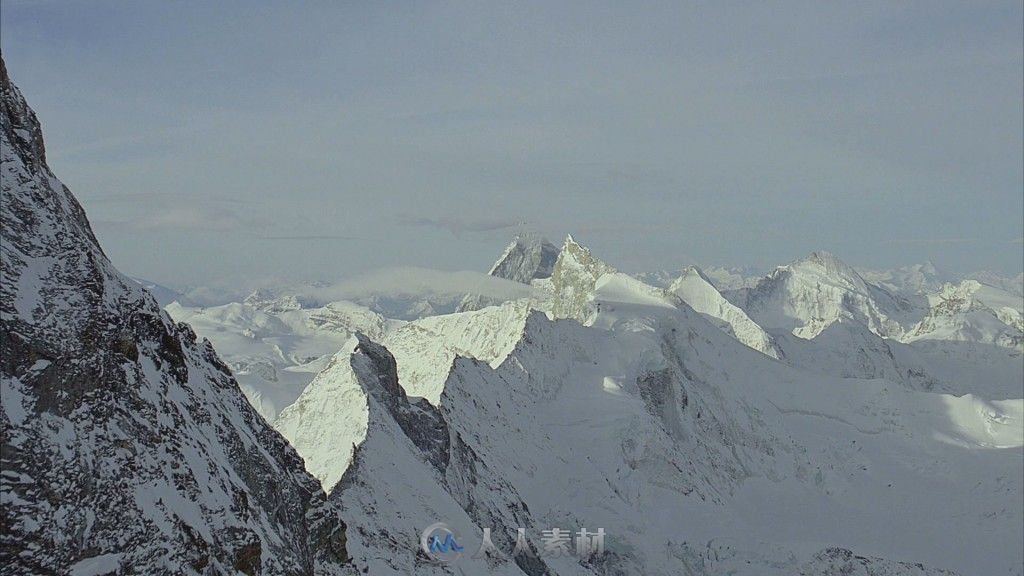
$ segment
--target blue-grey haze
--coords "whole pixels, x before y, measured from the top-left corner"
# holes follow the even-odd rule
[[[541,2],[159,2],[2,0],[0,37],[7,68],[43,121],[51,166],[81,199],[109,256],[125,272],[174,286],[280,279],[337,279],[383,267],[406,266],[485,270],[510,236],[523,227],[559,239],[569,231],[609,262],[628,271],[701,263],[768,266],[826,248],[858,266],[887,267],[929,260],[950,271],[985,269],[1017,274],[1024,258],[1024,196],[1022,11],[1021,2]]]

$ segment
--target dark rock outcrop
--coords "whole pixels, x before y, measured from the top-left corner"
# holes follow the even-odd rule
[[[87,567],[98,573],[178,574],[182,573],[311,574],[343,571],[345,528],[295,451],[253,410],[208,341],[199,341],[187,325],[174,323],[142,287],[116,270],[102,251],[78,202],[47,166],[40,124],[0,62],[0,155],[2,159],[2,240],[0,256],[0,443],[2,511],[0,515],[0,574],[61,574]]]

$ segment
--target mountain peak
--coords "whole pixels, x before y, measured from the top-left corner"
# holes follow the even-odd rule
[[[541,235],[527,232],[522,232],[514,237],[491,268],[488,275],[529,285],[532,280],[550,278],[559,254],[558,248]],[[455,311],[462,312],[477,310],[488,306],[501,304],[503,300],[474,293],[465,295]]]
[[[34,172],[46,168],[46,158],[44,141],[40,124],[34,112],[28,105],[20,91],[10,80],[3,58],[0,56],[0,104],[3,108],[5,124],[4,129],[10,131],[9,136],[12,147],[21,158],[22,162]]]
[[[366,393],[381,397],[387,400],[387,404],[406,401],[405,393],[398,383],[397,365],[393,355],[384,346],[373,341],[367,336],[359,331],[353,334],[358,343],[353,350],[353,355],[364,355],[372,366],[372,370],[367,371],[374,376],[373,381],[380,387],[368,386],[365,379],[359,379]]]
[[[573,318],[584,324],[591,317],[590,303],[598,278],[605,274],[617,272],[614,268],[593,256],[590,250],[576,242],[571,235],[567,235],[565,242],[559,254],[551,277],[553,290],[555,295],[552,311],[555,318]]]
[[[823,250],[813,251],[813,252],[805,258],[797,262],[800,263],[811,263],[827,268],[845,272],[853,269],[834,254]]]
[[[263,288],[257,288],[244,299],[242,303],[264,311],[276,313],[293,310],[298,310],[303,307],[298,296],[269,289]]]
[[[555,266],[557,268],[559,264],[566,265],[570,262],[576,263],[595,272],[603,273],[616,271],[615,269],[602,261],[594,257],[590,249],[584,246],[575,240],[571,234],[567,234],[566,238],[560,251]]]
[[[714,282],[706,275],[702,269],[695,265],[691,265],[682,270],[679,279],[680,280],[687,277],[695,277],[699,278],[708,284],[714,286]]]
[[[837,282],[862,292],[866,292],[867,288],[863,277],[852,267],[831,252],[825,251],[814,251],[810,255],[782,268],[792,271],[809,272],[815,275],[819,275],[831,281]]]
[[[533,279],[550,278],[558,255],[558,248],[541,235],[533,233],[524,232],[517,235],[507,247],[489,271],[489,275],[528,284]]]
[[[693,309],[707,318],[715,325],[744,344],[774,358],[778,358],[783,354],[771,336],[752,320],[744,311],[727,300],[697,266],[690,266],[682,270],[679,277],[668,287],[668,292],[677,296]]]
[[[767,329],[784,329],[801,338],[812,339],[833,323],[843,319],[856,321],[883,338],[899,338],[903,331],[903,327],[889,316],[900,313],[904,304],[887,291],[868,283],[861,274],[833,254],[823,251],[815,251],[807,257],[777,269],[763,279],[746,295],[745,310],[755,322]]]

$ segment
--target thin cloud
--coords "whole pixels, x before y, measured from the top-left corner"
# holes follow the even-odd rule
[[[363,239],[358,237],[341,235],[270,235],[266,236],[256,236],[257,239],[264,240],[300,241],[335,240],[357,241]]]
[[[975,238],[920,238],[916,239],[892,239],[880,242],[882,244],[909,245],[940,245],[963,244],[978,242],[979,240]]]
[[[341,281],[329,286],[315,287],[303,290],[317,301],[350,300],[373,296],[401,298],[410,297],[457,296],[469,293],[479,294],[500,299],[510,299],[534,296],[534,290],[531,286],[472,271],[444,271],[433,269],[413,267],[399,267],[376,270],[354,278]]]
[[[163,210],[167,203],[171,201],[184,200],[192,202],[199,201],[209,204],[254,205],[252,201],[239,198],[220,197],[197,193],[187,192],[131,192],[129,193],[105,194],[93,196],[83,196],[82,201],[86,204],[126,204],[151,203]]]
[[[414,226],[420,226],[437,228],[447,230],[455,237],[460,239],[465,232],[482,232],[509,229],[525,225],[527,222],[508,219],[489,219],[485,218],[475,219],[468,219],[449,217],[442,217],[438,218],[402,216],[399,220],[399,224]]]
[[[138,218],[127,220],[104,220],[97,223],[102,225],[137,231],[177,230],[188,231],[233,231],[245,228],[249,223],[242,220],[234,213],[228,210],[193,207],[178,207],[161,210],[155,213]]]

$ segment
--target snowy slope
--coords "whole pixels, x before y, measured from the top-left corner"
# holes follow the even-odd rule
[[[497,367],[507,356],[518,342],[532,305],[529,300],[517,300],[475,311],[430,317],[411,322],[387,334],[382,341],[398,361],[398,374],[407,393],[425,398],[435,405],[439,402],[443,384],[456,357],[461,356],[474,358]]]
[[[1006,571],[1021,562],[1012,540],[1019,537],[1020,506],[1006,510],[1006,494],[1021,494],[1012,470],[1020,464],[1020,401],[996,403],[901,391],[882,381],[859,383],[805,375],[746,351],[696,318],[654,304],[618,304],[608,320],[599,316],[594,325],[614,327],[606,332],[533,316],[518,350],[493,375],[482,364],[460,365],[447,382],[467,391],[464,402],[455,403],[456,392],[446,388],[441,404],[454,426],[463,427],[463,437],[481,438],[475,454],[512,464],[505,474],[534,514],[570,525],[601,525],[622,539],[615,546],[643,559],[642,574],[684,573],[682,558],[664,558],[664,550],[719,537],[747,533],[746,543],[776,541],[780,524],[791,531],[779,545],[817,543],[880,551],[892,559],[911,559],[970,571],[988,562],[994,573]],[[960,525],[936,541],[908,543],[896,537],[921,525],[950,526],[950,519],[962,514],[981,533],[1000,533],[999,543],[976,537],[952,554],[940,542],[959,537]],[[938,469],[961,470],[967,461],[982,468],[962,475],[932,477]],[[985,487],[976,499],[964,499],[961,492],[978,481]],[[791,505],[768,514],[764,502],[789,501]],[[888,505],[899,500],[906,518],[893,518]],[[972,513],[973,507],[1000,512],[989,525],[985,512]],[[956,499],[955,510],[935,506]],[[518,432],[511,440],[503,431],[511,427]],[[834,514],[848,519],[836,528]],[[891,460],[893,449],[907,460]],[[485,401],[485,393],[497,394],[493,402]],[[918,492],[922,483],[929,485],[929,493]],[[962,449],[950,455],[950,444]]]
[[[712,318],[714,323],[741,342],[774,358],[779,358],[780,352],[772,337],[745,314],[743,310],[726,300],[708,278],[696,267],[689,267],[669,286],[668,291],[678,296],[691,307],[698,312]]]
[[[342,528],[314,479],[305,472],[295,451],[254,412],[208,341],[200,341],[186,325],[173,323],[141,285],[115,270],[98,245],[80,204],[47,167],[40,126],[0,61],[0,156],[2,160],[2,257],[0,261],[0,359],[2,467],[0,478],[0,573],[7,574],[189,574],[206,573],[285,574],[340,573],[345,554]]]
[[[439,404],[445,381],[457,356],[471,357],[498,367],[520,340],[530,309],[528,302],[520,301],[485,308],[481,310],[426,318],[406,324],[384,337],[389,349],[398,360],[397,372],[405,391],[412,395],[424,398],[432,404]],[[365,397],[347,359],[358,342],[353,338],[345,343],[326,368],[313,379],[294,403],[284,409],[274,424],[305,460],[307,470],[317,478],[329,493],[351,462],[351,446],[362,442],[366,434],[367,412]]]
[[[330,491],[350,464],[354,445],[361,443],[365,437],[367,428],[367,412],[366,399],[349,364],[349,357],[357,343],[354,335],[328,363],[325,369],[312,380],[295,402],[285,408],[275,422],[275,427],[302,456],[306,468],[321,484],[325,491]]]

